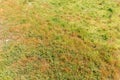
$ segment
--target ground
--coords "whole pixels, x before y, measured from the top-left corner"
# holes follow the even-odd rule
[[[0,50],[0,80],[120,80],[120,22],[120,2],[117,0],[0,0],[0,45],[1,45]]]

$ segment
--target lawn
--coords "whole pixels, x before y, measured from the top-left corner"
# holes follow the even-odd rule
[[[0,80],[120,80],[120,0],[0,0],[0,26],[2,30],[0,36],[2,43],[0,42],[1,47],[0,52]]]

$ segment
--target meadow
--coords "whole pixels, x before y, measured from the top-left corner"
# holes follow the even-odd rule
[[[0,80],[120,80],[120,0],[0,0],[0,40]]]

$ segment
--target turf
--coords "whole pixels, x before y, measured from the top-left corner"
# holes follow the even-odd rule
[[[3,41],[0,54],[0,80],[119,80],[120,78],[120,20],[120,4],[119,0],[0,0],[0,16],[1,26],[5,28],[1,33],[0,37]]]

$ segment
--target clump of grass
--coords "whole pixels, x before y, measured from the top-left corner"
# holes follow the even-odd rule
[[[102,1],[94,0],[90,0],[92,1],[87,0],[83,1],[83,0],[77,1],[79,0],[60,0],[62,1],[54,0],[8,0],[4,1],[2,0],[0,4],[0,16],[4,23],[8,28],[6,31],[8,31],[8,35],[6,35],[6,38],[10,38],[12,40],[3,46],[3,51],[0,55],[2,58],[0,70],[0,79],[5,80],[11,80],[15,79],[20,80],[40,80],[38,79],[45,80],[108,80],[106,79],[113,80],[119,80],[120,67],[119,62],[117,55],[119,55],[120,49],[119,43],[120,43],[119,31],[120,29],[118,25],[120,23],[119,18],[120,7],[118,3],[111,0],[105,0],[107,1],[101,0]]]

